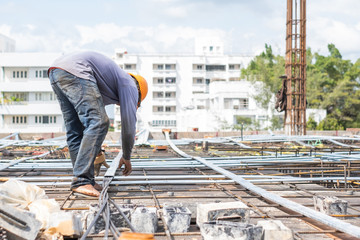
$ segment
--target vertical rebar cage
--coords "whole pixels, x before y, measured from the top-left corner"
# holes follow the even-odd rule
[[[306,0],[287,0],[286,43],[285,70],[287,78],[286,81],[287,90],[286,94],[287,98],[287,105],[285,113],[284,129],[286,135],[306,135]]]

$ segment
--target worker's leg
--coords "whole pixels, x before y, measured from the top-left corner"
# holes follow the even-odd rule
[[[73,188],[83,185],[90,184],[94,185],[94,160],[101,147],[101,145],[107,133],[109,124],[109,120],[106,114],[104,105],[99,91],[97,85],[94,81],[79,78],[70,74],[67,74],[58,81],[54,82],[72,104],[83,127],[83,135],[74,166],[74,179],[71,186]]]
[[[81,122],[73,105],[67,97],[59,87],[53,83],[64,77],[68,75],[68,73],[62,70],[56,69],[51,72],[49,77],[52,84],[53,91],[54,91],[60,104],[66,129],[67,142],[72,163],[74,168],[75,163],[83,136],[83,132],[84,128]]]

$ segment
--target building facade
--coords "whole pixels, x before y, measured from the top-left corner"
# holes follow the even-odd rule
[[[160,131],[165,128],[169,128],[175,131],[210,131],[231,130],[235,125],[239,126],[245,118],[255,122],[261,130],[270,125],[270,121],[273,111],[270,106],[268,110],[258,106],[254,98],[257,92],[257,87],[247,81],[240,79],[241,68],[247,65],[252,57],[227,55],[223,53],[223,46],[211,43],[207,45],[200,45],[194,54],[128,54],[125,50],[117,49],[113,60],[127,72],[143,75],[148,80],[149,88],[148,95],[139,109],[137,126],[138,130],[146,128],[152,131]],[[23,132],[64,132],[65,129],[60,108],[55,95],[52,90],[47,74],[47,70],[50,65],[61,54],[57,53],[0,53],[0,132],[4,133]],[[109,116],[113,115],[115,131],[121,131],[120,108],[114,104],[114,109]],[[311,114],[316,121],[321,121],[327,114],[316,110]]]
[[[149,88],[148,95],[138,112],[139,128],[144,127],[148,128],[152,131],[160,131],[164,128],[169,128],[175,131],[214,131],[223,130],[239,123],[239,117],[261,122],[262,126],[269,125],[269,110],[260,108],[256,103],[253,97],[257,90],[250,83],[240,79],[241,68],[247,65],[252,58],[248,56],[224,55],[222,44],[210,43],[203,45],[197,45],[195,53],[191,55],[173,54],[129,54],[123,49],[117,49],[114,58],[118,65],[126,71],[144,76],[148,80]],[[119,131],[121,124],[118,106],[114,116],[115,129]]]
[[[64,126],[61,111],[55,95],[52,90],[47,73],[47,69],[54,59],[60,56],[60,54],[40,53],[0,53],[0,132],[6,133],[19,132],[29,132],[33,133],[38,132],[60,132],[64,131]]]

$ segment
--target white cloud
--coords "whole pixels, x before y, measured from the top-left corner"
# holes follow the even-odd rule
[[[126,37],[130,31],[131,31],[132,27],[121,27],[113,23],[106,23],[102,24],[98,24],[93,27],[77,25],[76,28],[80,34],[81,38],[80,43],[82,45],[93,42],[93,41],[100,40],[106,43],[108,43],[114,40],[114,39]]]
[[[24,26],[27,26],[25,27],[31,31],[36,29],[36,26],[35,26],[31,24],[27,24]]]
[[[187,16],[187,9],[183,6],[178,6],[176,7],[170,7],[166,9],[165,10],[165,14],[172,17],[179,18],[183,18]]]
[[[0,33],[9,37],[10,37],[11,27],[10,25],[5,24],[1,24],[0,27]]]
[[[356,30],[360,31],[360,22],[358,22],[355,27],[356,27]]]
[[[186,27],[173,27],[163,24],[153,27],[137,27],[123,26],[121,27],[113,23],[108,24],[100,24],[92,27],[86,26],[75,26],[80,35],[79,45],[81,46],[88,45],[97,41],[100,41],[104,43],[112,43],[116,42],[125,46],[114,46],[114,48],[119,47],[133,48],[138,51],[147,52],[155,52],[174,51],[173,48],[177,51],[187,51],[185,52],[194,51],[187,48],[190,46],[177,46],[178,43],[182,41],[191,41],[197,38],[218,38],[225,40],[230,33],[217,29],[196,28]]]
[[[316,19],[309,21],[308,41],[308,45],[312,47],[315,51],[319,50],[323,54],[327,54],[327,44],[332,43],[338,48],[342,54],[350,54],[354,52],[359,52],[360,34],[360,30],[358,25],[346,24],[346,23],[331,19],[322,17],[317,17]]]

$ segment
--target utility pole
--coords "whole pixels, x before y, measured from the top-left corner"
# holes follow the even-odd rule
[[[286,88],[286,95],[287,101],[285,113],[284,129],[286,135],[306,135],[306,0],[287,0],[286,40],[286,54],[285,58]]]

